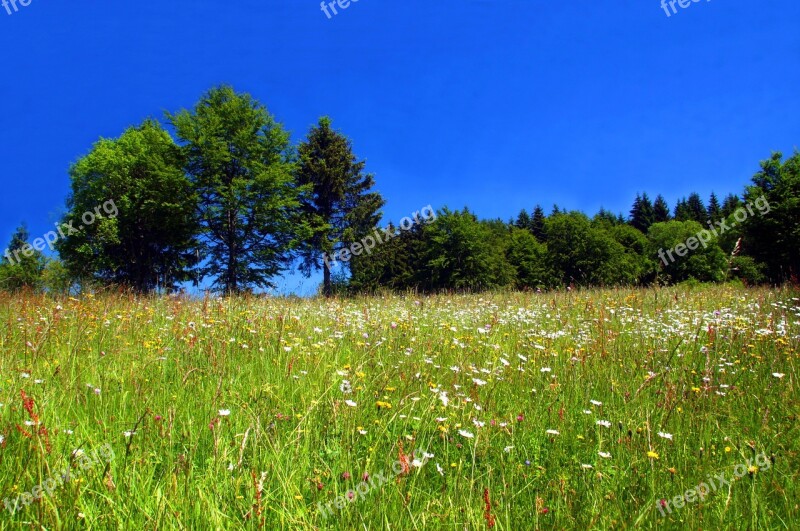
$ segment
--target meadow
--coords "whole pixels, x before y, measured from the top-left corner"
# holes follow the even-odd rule
[[[800,293],[790,290],[747,289],[733,286],[680,286],[660,289],[385,297],[344,299],[176,298],[105,294],[56,299],[35,295],[0,295],[0,528],[5,529],[650,529],[800,529],[798,363],[800,332]]]

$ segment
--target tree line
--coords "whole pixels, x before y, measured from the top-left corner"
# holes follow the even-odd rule
[[[779,152],[764,161],[741,195],[729,194],[721,201],[713,192],[706,202],[695,192],[677,202],[672,210],[663,196],[637,195],[628,216],[601,210],[592,217],[554,206],[548,215],[539,204],[509,220],[480,220],[472,211],[442,208],[431,223],[417,224],[331,271],[323,260],[371,234],[381,221],[384,199],[375,189],[375,178],[354,153],[352,143],[323,116],[296,147],[284,127],[255,99],[226,85],[208,90],[192,109],[165,114],[171,131],[152,118],[127,129],[116,139],[101,139],[69,169],[70,191],[62,224],[74,228],[51,243],[59,258],[46,258],[42,239],[32,241],[24,227],[18,228],[0,262],[0,289],[62,291],[110,285],[121,286],[143,293],[171,291],[186,283],[199,284],[208,278],[213,289],[229,294],[271,288],[279,275],[296,268],[306,276],[323,271],[322,294],[407,290],[551,289],[566,286],[650,285],[688,281],[715,282],[736,279],[747,284],[797,282],[800,264],[800,152],[786,159]],[[672,261],[663,260],[663,252],[691,240],[705,230],[703,245]],[[768,211],[752,211],[757,201],[769,205]],[[97,207],[112,201],[115,215]],[[94,213],[91,224],[81,223],[86,213]]]

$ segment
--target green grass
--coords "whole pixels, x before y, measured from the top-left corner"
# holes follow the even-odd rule
[[[110,296],[58,300],[0,295],[0,489],[1,498],[12,500],[68,467],[77,448],[89,453],[109,443],[115,454],[110,464],[96,463],[14,514],[2,511],[0,528],[75,529],[486,529],[491,519],[496,530],[606,528],[800,529],[798,362],[800,331],[800,300],[789,290],[748,290],[719,286],[687,289],[579,291],[574,293],[372,298],[345,300],[244,299],[180,300]],[[663,517],[656,505],[720,474],[732,481],[738,466],[764,453],[770,463]],[[400,454],[433,453],[421,466],[397,475],[391,471]],[[339,510],[334,501],[358,485],[364,472],[371,475],[374,487]],[[40,424],[32,427],[20,391],[33,398]],[[342,393],[343,379],[351,383],[352,393]],[[334,509],[325,519],[318,503]]]

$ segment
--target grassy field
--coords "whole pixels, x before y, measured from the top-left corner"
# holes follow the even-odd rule
[[[307,300],[225,298],[200,300],[106,296],[60,299],[0,295],[0,465],[1,527],[41,529],[598,529],[653,528],[720,529],[800,529],[798,344],[800,339],[800,300],[797,292],[720,287],[583,291],[568,293]]]

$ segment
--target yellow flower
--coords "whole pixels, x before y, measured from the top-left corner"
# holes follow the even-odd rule
[[[648,457],[652,459],[659,459],[659,454],[655,452],[651,451],[648,451],[647,454]]]
[[[390,409],[393,407],[390,403],[382,401],[378,401],[377,400],[376,405],[379,409]]]
[[[726,446],[724,450],[726,454],[731,452],[731,447],[727,446]]]
[[[754,474],[757,473],[759,467],[752,465],[748,468],[748,470],[750,474]]]

